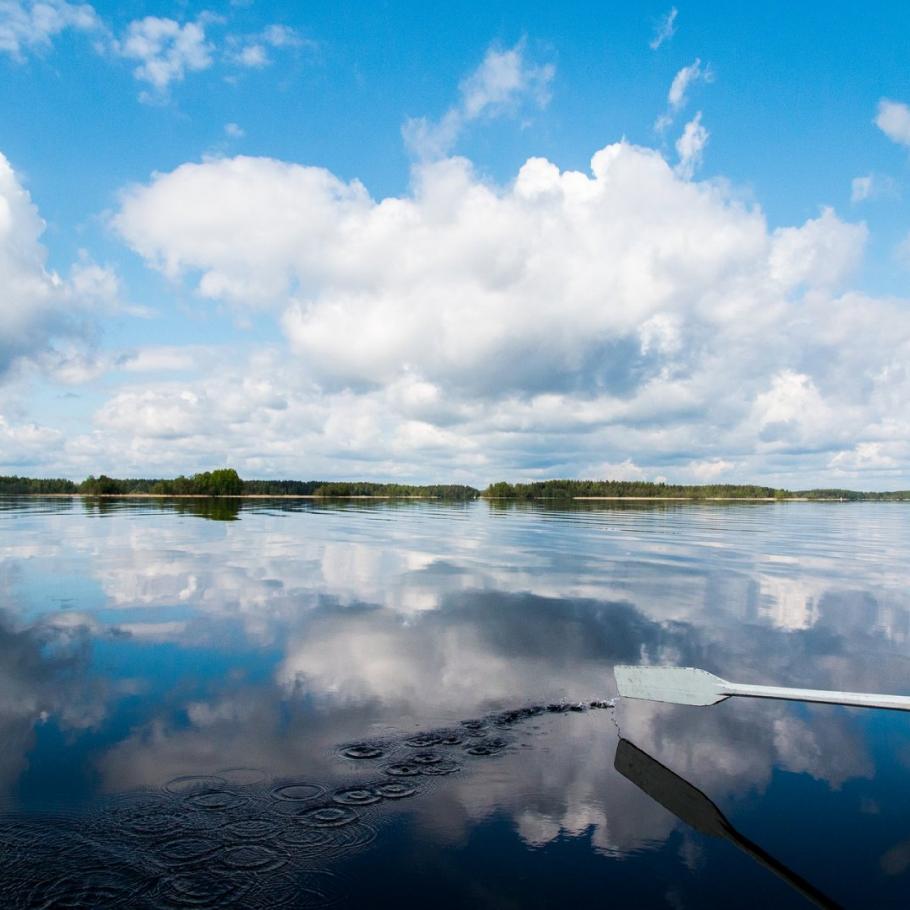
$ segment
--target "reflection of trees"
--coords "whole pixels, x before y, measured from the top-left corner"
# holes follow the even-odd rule
[[[140,508],[142,504],[137,500],[110,498],[96,498],[82,497],[81,500],[82,507],[85,513],[95,516],[104,516],[113,514],[119,511]]]
[[[623,500],[591,501],[567,499],[548,500],[528,500],[504,498],[491,498],[485,500],[486,505],[492,512],[505,512],[514,511],[556,513],[600,513],[623,512],[680,512],[687,509],[699,508],[697,504],[683,501],[637,500]],[[745,503],[729,503],[719,502],[711,506],[720,508],[734,506],[741,509]],[[755,503],[746,505],[761,506]]]
[[[99,498],[83,497],[82,504],[87,513],[102,516],[128,511],[165,512],[193,516],[216,521],[232,521],[238,519],[243,506],[240,499],[199,496],[192,496],[173,498],[112,496]]]
[[[42,497],[38,496],[9,496],[0,494],[0,514],[8,512],[26,512],[30,514],[51,513],[59,513],[72,511],[76,504],[76,497],[66,495]]]
[[[233,521],[238,519],[242,506],[240,500],[227,498],[189,498],[161,501],[156,501],[158,508],[175,512],[181,515],[188,515],[216,521]]]

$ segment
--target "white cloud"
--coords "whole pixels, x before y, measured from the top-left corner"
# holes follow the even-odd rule
[[[710,135],[707,129],[701,122],[702,115],[700,110],[691,121],[686,124],[682,133],[676,143],[676,149],[679,159],[676,169],[677,173],[685,179],[690,180],[702,162],[704,149],[707,144]]]
[[[699,57],[694,62],[688,66],[681,68],[676,74],[669,89],[667,99],[668,105],[667,110],[658,117],[653,128],[660,133],[664,132],[672,123],[677,113],[685,106],[690,88],[699,82],[709,83],[714,80],[714,74],[710,65],[703,66]],[[700,118],[700,113],[696,119]]]
[[[660,18],[656,25],[653,37],[648,46],[653,50],[657,50],[661,45],[673,37],[676,31],[676,27],[675,23],[678,13],[677,7],[672,7],[665,15]]]
[[[688,469],[697,482],[704,483],[711,483],[730,473],[736,466],[733,462],[723,459],[717,458],[690,462]]]
[[[53,339],[73,334],[78,330],[68,295],[71,290],[60,277],[45,268],[46,251],[39,241],[45,226],[38,212],[7,159],[0,153],[0,286],[3,290],[0,308],[0,378],[20,358],[38,356],[50,350]],[[87,285],[89,277],[83,272],[76,275],[76,286]]]
[[[171,394],[164,394],[160,391],[126,392],[115,395],[98,414],[98,421],[101,426],[109,429],[140,433],[147,438],[162,440],[191,437],[204,431],[206,416],[215,410],[215,403],[204,394],[175,388]]]
[[[252,69],[265,67],[271,62],[268,57],[265,47],[261,44],[250,44],[240,48],[232,54],[230,59],[235,63],[241,66]]]
[[[25,52],[49,48],[56,36],[68,29],[91,31],[101,28],[101,23],[93,7],[87,4],[75,4],[59,0],[0,0],[0,53],[5,53],[18,60],[23,60]]]
[[[894,197],[899,195],[899,187],[895,179],[887,175],[871,173],[854,178],[851,182],[851,202],[856,203],[886,197]]]
[[[307,43],[295,29],[281,24],[273,24],[266,27],[262,33],[262,39],[268,44],[273,47],[297,47]]]
[[[337,383],[383,384],[409,372],[432,382],[443,380],[498,394],[511,389],[560,391],[569,372],[583,375],[584,388],[621,391],[636,370],[643,381],[651,370],[685,356],[687,335],[727,316],[699,301],[716,298],[731,262],[767,288],[771,278],[785,291],[797,285],[834,287],[861,252],[866,232],[826,213],[818,220],[768,236],[760,214],[727,202],[714,187],[691,191],[655,153],[618,143],[595,155],[592,176],[560,171],[542,158],[527,161],[513,185],[501,191],[478,180],[465,161],[448,160],[418,169],[412,196],[373,201],[359,183],[343,183],[326,171],[264,159],[236,158],[184,166],[126,194],[115,224],[130,245],[172,277],[197,271],[200,294],[238,304],[279,305],[286,334],[314,373]],[[754,308],[758,319],[762,304],[740,289],[722,305],[743,316]],[[687,225],[711,240],[693,244]],[[662,199],[659,218],[651,207],[650,199]],[[610,258],[593,254],[610,248]]]
[[[71,295],[84,302],[89,302],[99,309],[113,310],[118,308],[121,298],[121,290],[119,278],[112,268],[99,265],[90,259],[87,252],[83,250],[79,261],[74,264],[70,270],[68,281],[68,290]]]
[[[47,252],[41,241],[45,226],[36,207],[7,159],[0,152],[0,384],[6,389],[30,376],[45,375],[67,384],[85,381],[98,375],[103,368],[92,348],[103,316],[134,311],[122,305],[118,278],[112,269],[95,264],[84,250],[65,277],[46,267]],[[23,451],[36,452],[26,441],[34,436],[34,425],[25,422],[25,436],[15,434],[9,423],[4,431],[7,461],[17,461],[12,447],[19,440]]]
[[[646,472],[629,458],[621,463],[612,463],[606,462],[590,467],[584,471],[584,476],[599,479],[607,479],[627,481],[648,480]]]
[[[655,152],[619,142],[596,153],[588,173],[564,171],[545,159],[529,159],[511,184],[499,188],[479,178],[464,159],[450,159],[417,166],[409,193],[375,200],[360,183],[342,181],[326,170],[243,156],[184,165],[125,192],[114,226],[133,248],[176,282],[189,282],[201,297],[277,317],[296,356],[283,361],[279,352],[215,367],[206,384],[149,384],[121,391],[103,408],[83,450],[116,451],[126,464],[156,457],[154,439],[171,438],[168,454],[182,470],[202,452],[230,450],[247,473],[261,466],[270,473],[466,478],[482,482],[498,476],[572,475],[589,466],[631,464],[649,477],[689,478],[702,465],[736,464],[737,476],[794,486],[825,475],[836,452],[910,431],[909,320],[903,303],[842,292],[864,251],[865,225],[843,222],[830,208],[801,225],[770,230],[759,208],[745,206],[725,182],[687,182]],[[254,380],[282,410],[258,407]]]
[[[15,423],[0,415],[0,465],[6,470],[16,470],[17,466],[26,467],[39,466],[60,458],[64,441],[63,434],[55,429],[41,426],[32,422]]]
[[[520,44],[507,51],[488,50],[482,63],[461,85],[462,109],[466,119],[472,120],[484,115],[494,115],[511,107],[524,96],[531,97],[540,107],[549,101],[549,85],[555,73],[552,65],[536,66],[524,60],[524,47]]]
[[[770,272],[772,277],[786,287],[792,287],[804,283],[813,287],[840,287],[857,267],[862,256],[868,234],[865,224],[849,224],[840,220],[831,208],[825,207],[819,218],[810,220],[798,228],[781,228],[774,232],[775,243],[770,262]]]
[[[772,385],[769,390],[758,395],[755,402],[754,415],[758,425],[762,428],[777,424],[810,421],[816,421],[826,408],[825,402],[810,377],[789,370],[785,370],[773,377]]]
[[[209,350],[203,347],[194,345],[153,345],[120,355],[115,366],[120,369],[129,372],[194,372],[210,363],[212,359]]]
[[[667,96],[668,104],[671,110],[677,111],[685,104],[690,87],[700,82],[712,82],[714,77],[712,69],[708,66],[702,67],[701,59],[697,58],[692,64],[679,70],[673,80]]]
[[[174,19],[148,16],[130,22],[124,35],[119,41],[112,42],[114,51],[125,58],[138,61],[139,65],[134,70],[134,77],[152,86],[153,92],[141,95],[143,100],[152,100],[165,96],[171,83],[182,81],[187,72],[206,70],[212,65],[214,45],[206,39],[205,28],[211,17],[202,16],[195,21],[182,24]]]
[[[229,61],[242,67],[256,69],[270,65],[272,61],[268,49],[300,48],[304,47],[315,48],[316,44],[312,40],[303,38],[295,29],[281,24],[271,24],[261,31],[253,34],[228,36],[226,55]]]
[[[851,450],[838,452],[830,461],[830,467],[850,472],[862,471],[868,469],[892,469],[899,468],[902,461],[906,460],[908,453],[908,448],[905,444],[890,445],[880,442],[865,442],[857,445]],[[892,455],[888,449],[894,450]]]
[[[245,131],[238,123],[230,122],[224,125],[224,132],[228,137],[237,139],[242,138],[246,135]]]
[[[882,98],[878,104],[877,112],[874,122],[893,142],[910,147],[910,107],[904,103]]]
[[[130,21],[122,35],[116,38],[91,5],[70,3],[65,0],[0,0],[0,53],[22,61],[26,52],[50,48],[54,38],[67,29],[99,33],[103,36],[96,44],[96,50],[138,62],[133,72],[136,79],[149,85],[152,89],[139,95],[142,101],[163,101],[172,83],[182,82],[187,73],[203,71],[214,65],[217,50],[228,63],[247,68],[262,68],[272,63],[269,51],[293,48],[317,48],[316,42],[303,37],[293,28],[280,24],[272,24],[255,33],[228,35],[216,44],[205,32],[210,25],[222,25],[227,21],[219,15],[203,12],[193,21],[184,23],[169,17],[148,16]]]
[[[491,47],[478,68],[463,81],[460,87],[460,101],[435,122],[423,117],[408,119],[401,130],[410,150],[421,159],[433,159],[442,157],[450,151],[468,124],[481,118],[492,118],[515,113],[528,101],[542,108],[549,102],[550,86],[555,74],[555,68],[552,64],[537,65],[526,61],[524,43],[520,42],[512,48],[504,51]]]

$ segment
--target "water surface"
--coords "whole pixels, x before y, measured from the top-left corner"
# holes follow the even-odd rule
[[[621,701],[611,709],[613,663],[693,664],[741,682],[910,694],[910,506],[895,503],[595,504],[560,509],[406,503],[83,501],[64,499],[0,499],[0,904],[5,907],[272,907],[412,905],[418,901],[444,907],[697,907],[906,906],[910,863],[910,717],[896,712],[734,700],[706,709]]]

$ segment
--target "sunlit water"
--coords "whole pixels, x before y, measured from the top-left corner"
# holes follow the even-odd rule
[[[299,907],[318,906],[557,907],[793,907],[808,906],[903,907],[910,903],[910,714],[732,699],[709,709],[612,700],[614,663],[693,664],[740,682],[910,694],[910,507],[901,504],[603,505],[563,509],[398,503],[205,502],[0,500],[0,907]]]

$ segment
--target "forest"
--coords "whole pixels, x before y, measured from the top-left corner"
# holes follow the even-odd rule
[[[60,478],[32,478],[16,476],[0,476],[0,495],[43,494],[81,494],[89,496],[148,495],[171,496],[301,496],[338,497],[378,496],[387,497],[413,497],[454,500],[470,500],[479,497],[480,491],[470,486],[450,484],[417,485],[393,483],[278,480],[242,480],[235,469],[228,468],[168,479],[134,478],[120,479],[101,474],[97,476],[91,475],[80,483]]]
[[[753,485],[710,484],[700,485],[681,485],[641,481],[583,480],[562,479],[522,483],[496,482],[487,487],[481,495],[489,499],[525,501],[540,500],[565,500],[583,497],[720,499],[781,499],[802,498],[814,500],[899,500],[910,500],[910,491],[866,492],[837,489],[815,489],[798,491]]]
[[[875,492],[819,488],[794,491],[766,486],[721,484],[687,485],[633,481],[557,479],[522,483],[495,482],[482,491],[468,485],[452,484],[425,485],[363,481],[244,480],[230,467],[171,479],[113,478],[104,474],[92,475],[79,483],[63,478],[32,478],[12,475],[0,477],[0,495],[79,494],[90,496],[136,495],[233,497],[248,496],[387,497],[406,497],[468,502],[479,497],[500,501],[564,501],[580,497],[722,499],[781,499],[801,498],[820,501],[910,501],[910,490]]]

